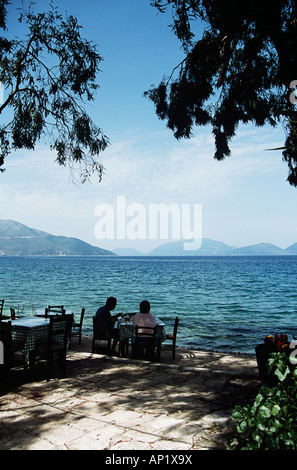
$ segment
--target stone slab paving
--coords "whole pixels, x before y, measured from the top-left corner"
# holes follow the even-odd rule
[[[68,357],[66,378],[57,377],[48,382],[41,378],[32,377],[17,383],[0,398],[0,450],[115,450],[183,451],[207,449],[217,450],[226,448],[226,444],[235,429],[231,414],[235,405],[253,401],[260,384],[255,358],[201,351],[180,350],[175,361],[163,358],[161,363],[153,363],[72,350]]]

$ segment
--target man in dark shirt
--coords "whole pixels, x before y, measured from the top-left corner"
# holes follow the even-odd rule
[[[114,328],[114,324],[118,317],[122,315],[122,313],[117,314],[112,316],[110,312],[115,309],[117,303],[117,299],[113,297],[109,297],[106,302],[105,306],[100,307],[97,311],[95,316],[96,320],[96,336],[103,338],[113,338],[113,342],[111,351],[114,355],[116,346],[119,340],[119,329]]]

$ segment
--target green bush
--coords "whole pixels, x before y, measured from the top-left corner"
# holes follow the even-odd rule
[[[269,361],[269,367],[278,378],[279,382],[275,387],[263,386],[260,388],[253,405],[241,406],[236,406],[231,417],[237,422],[237,429],[235,434],[228,445],[228,450],[297,450],[297,444],[297,373],[296,368],[293,368],[289,361],[288,355],[284,353],[279,352],[271,354]]]

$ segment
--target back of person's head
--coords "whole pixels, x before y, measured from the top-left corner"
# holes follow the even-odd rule
[[[145,300],[140,303],[140,313],[149,313],[150,311],[150,303],[146,300]]]
[[[117,303],[117,299],[114,297],[109,297],[106,302],[106,307],[110,309],[115,308],[115,307]]]

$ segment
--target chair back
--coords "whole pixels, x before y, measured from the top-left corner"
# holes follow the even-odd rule
[[[174,326],[173,335],[176,340],[178,326],[179,324],[179,320],[178,316],[176,316]]]
[[[85,312],[85,308],[82,308],[80,319],[80,328],[82,328],[83,321]]]
[[[105,339],[106,337],[99,334],[98,335],[97,321],[95,316],[93,316],[93,337],[96,341],[97,340]]]
[[[49,306],[45,308],[45,316],[50,316],[47,314],[52,313],[56,313],[57,315],[60,314],[64,315],[66,314],[66,310],[63,305],[59,306],[50,306],[49,304]]]
[[[173,334],[166,334],[166,340],[172,341],[172,356],[174,360],[175,358],[176,340],[177,335],[177,331],[179,323],[179,319],[178,316],[176,316],[174,324]]]
[[[156,336],[156,331],[157,327],[151,327],[141,326],[135,325],[135,332],[134,343],[132,346],[132,357],[137,358],[141,357],[143,354],[146,359],[155,360]]]
[[[69,335],[70,337],[71,327],[73,316],[71,315],[64,315],[60,316],[51,316],[50,319],[48,339],[48,349],[51,349],[53,344],[59,342],[57,343],[62,343],[66,351]]]
[[[155,338],[156,332],[156,327],[138,326],[137,324],[135,327],[135,339],[143,338],[147,338],[151,340],[152,340]]]
[[[103,337],[103,336],[98,334],[97,329],[97,325],[96,318],[97,317],[93,316],[93,329],[92,348],[92,353],[95,353],[97,349],[96,346],[96,340],[100,340],[108,343],[106,347],[107,351],[110,351],[111,345],[111,338],[109,337]]]
[[[81,344],[82,330],[83,319],[84,317],[85,312],[85,308],[82,308],[80,318],[79,324],[75,322],[75,318],[73,316],[73,320],[72,327],[71,336],[78,336],[79,338],[79,344]]]

